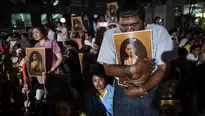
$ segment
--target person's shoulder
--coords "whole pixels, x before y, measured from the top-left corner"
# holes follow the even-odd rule
[[[120,33],[120,31],[119,27],[115,27],[117,28],[110,29],[105,32],[105,35],[111,35],[115,34]]]
[[[34,46],[35,47],[39,47],[40,46],[38,41]]]
[[[114,92],[114,87],[112,85],[108,84],[107,85],[105,89],[109,92]]]
[[[96,96],[96,92],[97,92],[93,87],[92,89],[88,91],[85,95],[85,98],[91,97],[95,97]]]
[[[160,25],[152,24],[147,24],[146,27],[146,29],[149,29],[153,31],[154,32],[160,32],[161,30],[166,31],[168,30],[164,27]]]

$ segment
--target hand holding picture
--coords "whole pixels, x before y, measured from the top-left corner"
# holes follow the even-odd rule
[[[129,78],[134,80],[139,78],[141,76],[145,74],[151,74],[154,69],[155,64],[155,60],[153,60],[155,59],[151,60],[147,58],[139,58],[137,62],[134,64],[135,68],[136,75],[135,73],[133,76],[129,77]]]

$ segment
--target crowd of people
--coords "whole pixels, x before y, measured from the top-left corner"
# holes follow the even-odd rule
[[[54,24],[39,25],[26,28],[26,33],[8,33],[2,32],[0,36],[0,89],[0,115],[12,115],[39,116],[119,116],[176,116],[204,116],[205,104],[203,91],[204,83],[203,73],[205,57],[205,33],[203,29],[193,28],[186,30],[174,28],[168,32],[164,27],[158,24],[144,24],[145,20],[145,11],[142,5],[134,0],[126,1],[119,7],[117,15],[116,13],[116,7],[111,5],[109,8],[115,10],[111,12],[109,16],[100,16],[94,20],[90,20],[87,15],[82,16],[84,26],[78,30],[72,29],[79,26],[77,23],[73,25],[73,28],[66,22],[59,21]],[[113,38],[112,34],[136,31],[150,28],[153,32],[153,40],[154,60],[148,60],[146,59],[140,60],[136,55],[134,64],[127,58],[124,62],[124,66],[117,64],[116,52],[114,49]],[[52,88],[46,88],[43,76],[32,77],[28,75],[27,68],[29,64],[34,68],[30,69],[35,72],[45,72],[40,68],[41,65],[38,53],[33,53],[31,58],[26,57],[26,48],[47,48],[52,50],[51,68],[47,70],[47,74],[69,74],[70,84],[66,84],[61,81],[55,81]],[[152,73],[151,77],[144,86],[138,87],[128,84],[129,87],[123,87],[118,85],[118,77],[128,76],[132,79],[137,75],[150,71],[150,67]],[[181,108],[175,108],[171,105],[167,104],[160,107],[160,100],[179,100]],[[108,26],[97,26],[99,22],[106,22],[107,19]],[[125,44],[125,50],[129,48],[129,44]],[[80,57],[80,54],[83,54],[83,61]]]

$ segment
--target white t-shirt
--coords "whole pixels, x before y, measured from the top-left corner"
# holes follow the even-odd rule
[[[48,36],[47,34],[48,39],[53,40],[54,40],[55,36],[55,33],[50,29],[48,32]]]
[[[163,63],[162,57],[161,59],[163,53],[167,51],[172,51],[173,47],[173,43],[171,38],[169,34],[165,28],[159,25],[150,24],[145,27],[145,31],[147,29],[152,30],[153,34],[152,47],[153,53],[153,57],[156,61],[156,67],[154,71],[153,72],[157,70],[157,65],[161,65],[166,63],[164,61]],[[118,64],[118,60],[115,48],[113,34],[119,33],[121,32],[118,26],[117,28],[111,29],[105,32],[104,38],[102,43],[100,51],[98,57],[97,61],[102,64],[104,63],[109,64]]]
[[[195,57],[192,52],[190,55],[189,53],[186,57],[187,60],[192,61],[197,61],[199,57],[197,57],[199,56]]]
[[[92,47],[93,49],[94,47],[95,38],[92,38],[92,42],[91,42],[87,40],[84,41],[84,44]]]
[[[184,47],[188,40],[187,38],[183,38],[180,42],[178,46],[181,48]]]
[[[64,26],[61,30],[61,33],[57,34],[60,36],[61,40],[61,41],[65,41],[68,40],[68,29],[65,27]]]

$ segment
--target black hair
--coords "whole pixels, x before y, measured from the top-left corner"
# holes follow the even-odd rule
[[[197,49],[195,48],[200,48],[201,50],[201,46],[197,45],[194,45],[190,47],[190,51],[193,52],[191,51]]]
[[[20,43],[17,43],[16,46],[17,48],[21,48],[22,47]]]
[[[59,92],[57,92],[53,93],[50,97],[49,95],[49,101],[50,99],[53,103],[57,103],[59,101],[64,101],[73,108],[75,104],[75,102],[74,104],[75,100],[74,97],[72,93],[68,88],[68,90],[61,92],[63,91]]]
[[[124,0],[120,5],[120,7],[119,7],[117,12],[118,20],[120,17],[125,18],[129,17],[138,16],[141,20],[145,21],[145,11],[144,7],[141,2],[140,2],[136,0]]]
[[[172,28],[169,33],[170,33],[170,35],[175,32],[178,32],[178,29],[176,28]]]
[[[156,24],[158,19],[161,19],[159,18],[161,17],[157,16],[155,17],[153,22],[155,23],[153,24]]]
[[[178,40],[174,37],[170,38],[173,40]]]
[[[75,41],[71,40],[67,41],[65,41],[65,45],[70,45],[77,49],[78,49],[78,45]]]
[[[102,78],[106,78],[107,77],[106,74],[101,71],[96,71],[98,72],[94,72],[93,75],[94,77],[94,75],[99,77]]]
[[[36,28],[37,29],[47,38],[48,32],[46,29],[43,25],[36,25],[38,26],[33,26],[32,30]]]
[[[32,27],[26,27],[26,31],[28,32]]]
[[[99,27],[101,28],[97,30],[95,44],[98,45],[100,47],[102,43],[105,31],[108,30],[104,27]]]
[[[26,33],[22,33],[24,34],[20,34],[27,38],[28,36],[28,34]]]
[[[93,35],[91,31],[90,30],[84,33],[89,35],[87,36],[91,36],[92,38],[92,34]]]
[[[93,74],[92,78],[95,76],[99,77],[105,80],[105,87],[107,84],[108,78],[105,73],[106,72],[101,71],[97,71],[92,73]]]
[[[124,65],[124,60],[128,57],[125,51],[126,48],[128,44],[132,43],[133,44],[136,49],[137,47],[137,50],[135,54],[136,55],[141,58],[147,58],[148,56],[147,55],[147,51],[143,43],[139,40],[135,38],[128,38],[126,39],[122,42],[122,43],[120,47],[120,60],[123,65]]]

